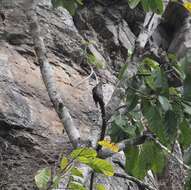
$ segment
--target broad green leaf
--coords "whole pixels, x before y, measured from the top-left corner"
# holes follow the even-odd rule
[[[60,163],[60,166],[61,170],[65,169],[68,164],[69,161],[68,160],[66,157],[63,157]]]
[[[183,84],[184,86],[184,96],[187,98],[191,99],[191,84],[190,86],[191,82],[191,73],[190,75],[186,75],[186,79],[185,79]]]
[[[100,173],[102,173],[106,175],[107,176],[113,176],[114,174],[113,166],[106,160],[97,158],[95,158],[91,160],[88,165],[97,172]]]
[[[138,5],[141,0],[128,0],[129,7],[132,9],[133,9]]]
[[[78,182],[72,181],[71,183],[70,181],[69,188],[71,190],[86,190],[86,189],[82,184]]]
[[[96,184],[96,190],[106,190],[105,186],[102,184]]]
[[[128,111],[129,112],[130,112],[137,106],[139,99],[139,97],[135,95],[133,96],[135,97],[133,97],[131,102],[129,102]]]
[[[136,132],[137,128],[136,124],[130,124],[127,117],[123,116],[118,116],[120,117],[116,117],[114,121],[112,122],[112,126],[110,130],[110,134],[112,138],[112,142],[119,142],[119,140],[123,140],[123,139],[131,137],[135,135],[135,130]]]
[[[191,99],[191,84],[190,86],[191,82],[191,51],[187,53],[185,57],[181,62],[182,66],[183,64],[185,75],[186,73],[186,78],[185,78],[183,86],[184,88],[184,97]]]
[[[120,126],[122,126],[123,125],[118,125],[117,119],[118,121],[119,117],[116,117],[112,123],[111,128],[109,128],[109,135],[111,136],[112,142],[118,142],[126,138],[127,138],[127,134],[124,132],[124,128]]]
[[[35,182],[37,186],[40,190],[46,190],[48,183],[51,177],[51,172],[50,168],[45,168],[43,169],[42,169],[38,171],[36,176],[35,177]]]
[[[161,113],[160,106],[154,105],[153,105],[148,101],[142,101],[142,112],[146,119],[147,119],[148,123],[149,126],[148,126],[150,130],[156,134],[156,135],[160,140],[163,144],[167,145],[168,144],[168,140],[164,126],[163,118]]]
[[[125,151],[126,160],[126,164],[125,167],[127,172],[133,175],[134,173],[134,169],[136,168],[138,160],[139,152],[139,148],[137,147],[128,147]]]
[[[141,3],[145,12],[146,12],[150,11],[150,7],[149,0],[141,0]]]
[[[188,148],[191,144],[191,127],[189,125],[188,121],[184,119],[182,123],[180,125],[180,132],[179,141],[181,145],[184,149]]]
[[[72,167],[71,172],[72,175],[74,176],[83,177],[83,174],[81,170],[75,167]]]
[[[127,172],[136,177],[142,179],[146,176],[148,170],[151,170],[155,172],[156,173],[161,173],[164,167],[165,163],[165,158],[164,154],[158,146],[152,142],[146,142],[145,144],[141,145],[139,149],[134,147],[133,147],[125,152],[126,158],[126,166]]]
[[[166,112],[165,115],[165,130],[168,137],[171,142],[173,142],[175,140],[177,133],[178,126],[177,115],[172,111],[170,110]]]
[[[78,148],[74,150],[70,155],[71,157],[75,159],[76,158],[80,157],[89,158],[95,158],[97,156],[97,152],[93,149],[91,148]]]
[[[77,158],[78,161],[84,164],[88,164],[90,162],[91,158],[83,157],[85,156],[81,156]]]
[[[152,11],[158,14],[162,14],[164,10],[163,1],[164,0],[141,0],[141,1],[144,11],[149,12],[147,11]]]
[[[170,104],[168,99],[164,96],[158,96],[158,99],[162,107],[165,112],[172,109],[172,108],[171,104]]]
[[[163,6],[163,0],[150,0],[149,3],[150,7],[152,11],[158,14],[162,14],[163,12],[164,7]]]

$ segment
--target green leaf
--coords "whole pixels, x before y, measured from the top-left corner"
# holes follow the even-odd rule
[[[91,158],[88,158],[81,156],[77,158],[78,161],[84,164],[88,164]]]
[[[99,60],[93,55],[88,53],[86,56],[87,60],[89,64],[94,65],[99,69],[101,69],[105,68],[105,65],[103,61]]]
[[[63,7],[67,9],[71,15],[74,15],[77,8],[77,1],[75,0],[52,0],[52,3],[54,7],[62,6]],[[80,2],[79,0],[78,2]]]
[[[170,104],[168,99],[166,97],[162,96],[158,96],[158,99],[162,107],[165,112],[172,109],[172,108],[171,104]]]
[[[124,132],[124,128],[120,126],[122,126],[123,125],[118,125],[118,121],[116,121],[120,118],[118,117],[116,117],[112,123],[111,128],[109,128],[109,135],[111,136],[112,142],[118,142],[126,138],[127,138],[127,134]]]
[[[105,186],[102,184],[96,184],[96,189],[99,190],[106,190]]]
[[[97,155],[97,153],[94,149],[90,148],[78,148],[74,150],[70,155],[73,159],[75,159],[79,157],[83,157],[88,159],[91,158],[95,158]]]
[[[191,84],[190,86],[191,82],[191,51],[189,52],[188,52],[183,60],[181,60],[181,64],[184,69],[184,70],[186,77],[183,84],[184,90],[184,97],[185,97],[190,99],[191,97]]]
[[[152,142],[146,142],[145,144],[141,145],[139,149],[137,147],[133,147],[125,152],[126,160],[126,168],[127,172],[134,176],[139,178],[142,179],[146,176],[148,170],[151,170],[157,173],[161,173],[164,167],[165,163],[165,158],[164,154],[158,146]]]
[[[139,97],[135,95],[134,95],[131,102],[129,102],[128,111],[129,112],[130,112],[137,106],[139,99]]]
[[[71,181],[73,182],[70,182],[69,187],[70,190],[86,190],[86,188],[80,183],[75,181]]]
[[[177,115],[172,111],[170,110],[166,112],[165,115],[165,130],[168,137],[171,142],[175,140],[177,133],[178,126]]]
[[[37,186],[40,190],[46,190],[48,183],[51,178],[51,172],[50,168],[43,168],[45,169],[38,170],[37,175],[35,177],[35,182]]]
[[[191,144],[191,127],[189,125],[188,121],[184,119],[182,123],[180,125],[180,132],[179,141],[181,145],[184,149],[188,148]]]
[[[126,166],[125,164],[126,171],[132,175],[135,173],[134,170],[136,168],[138,160],[139,152],[139,148],[137,147],[129,147],[125,150],[126,162]]]
[[[149,12],[147,11],[152,11],[158,14],[162,14],[164,10],[163,1],[161,0],[141,0],[141,1],[144,11]]]
[[[105,174],[107,176],[113,176],[114,174],[113,166],[106,160],[101,159],[97,158],[95,158],[91,160],[88,164],[91,168],[95,170],[96,172]]]
[[[159,67],[159,64],[154,60],[149,58],[145,58],[143,61],[143,64],[148,66],[152,69],[151,70],[155,69]]]
[[[163,118],[161,113],[160,106],[152,105],[150,101],[143,100],[142,103],[142,112],[146,119],[147,119],[148,123],[149,126],[148,126],[150,130],[156,134],[156,135],[160,140],[163,144],[167,145],[168,144],[168,140],[164,126]]]
[[[60,166],[61,170],[65,169],[67,167],[68,163],[68,159],[65,157],[63,157],[60,163]]]
[[[184,81],[184,85],[183,83],[184,87],[184,96],[187,98],[191,98],[191,84],[190,86],[191,82],[191,76],[187,75],[185,80]]]
[[[149,0],[141,0],[141,3],[145,12],[151,11],[150,10]]]
[[[75,167],[72,167],[71,172],[72,175],[74,176],[83,177],[83,175],[82,171]]]
[[[128,0],[129,7],[132,9],[133,9],[139,4],[140,0]]]
[[[163,0],[150,0],[149,3],[150,7],[152,11],[158,14],[162,14],[164,10],[163,4]]]

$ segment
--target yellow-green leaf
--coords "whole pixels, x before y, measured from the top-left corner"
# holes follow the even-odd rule
[[[97,172],[100,173],[102,173],[106,175],[107,176],[113,176],[114,174],[113,166],[107,161],[102,159],[96,158],[95,158],[91,160],[88,165]]]
[[[191,2],[185,1],[183,4],[184,7],[190,12],[191,12]]]
[[[102,184],[97,184],[96,187],[97,190],[106,190],[105,186]]]
[[[67,167],[68,163],[68,159],[65,157],[63,157],[60,163],[60,166],[61,170],[65,169]]]
[[[40,190],[45,190],[47,187],[47,185],[51,177],[51,172],[50,168],[43,168],[45,169],[38,170],[37,175],[35,177],[35,182],[37,186]]]
[[[76,149],[69,155],[73,158],[83,157],[88,158],[95,158],[97,155],[96,151],[94,149],[90,148],[78,148]]]

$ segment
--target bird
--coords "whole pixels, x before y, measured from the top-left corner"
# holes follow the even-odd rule
[[[5,19],[5,15],[1,10],[0,12],[0,16],[3,23],[4,25],[5,23],[4,24]]]
[[[92,90],[93,99],[95,103],[95,104],[97,108],[99,103],[100,107],[103,107],[104,106],[103,93],[102,86],[102,82],[99,82]]]

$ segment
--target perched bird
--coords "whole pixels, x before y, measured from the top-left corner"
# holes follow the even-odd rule
[[[98,103],[100,106],[101,107],[105,106],[104,105],[103,97],[102,82],[100,82],[92,89],[92,93],[94,101],[97,107],[98,107]]]
[[[0,13],[0,17],[3,23],[4,25],[5,23],[4,24],[5,19],[5,15],[1,10]]]

